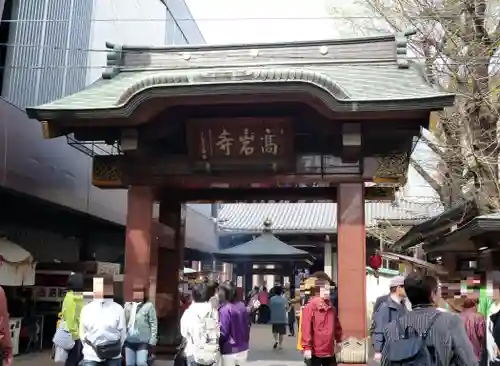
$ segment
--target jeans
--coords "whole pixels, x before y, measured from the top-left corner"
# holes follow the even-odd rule
[[[83,360],[83,366],[121,366],[122,364],[122,359],[120,358],[118,359],[116,359],[108,360],[100,362],[87,360]]]
[[[149,350],[147,344],[127,344],[125,347],[126,366],[148,366]]]

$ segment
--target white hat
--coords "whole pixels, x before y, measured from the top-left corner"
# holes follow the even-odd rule
[[[404,286],[404,282],[405,278],[404,276],[396,276],[392,278],[391,278],[389,286],[391,288],[400,286]]]

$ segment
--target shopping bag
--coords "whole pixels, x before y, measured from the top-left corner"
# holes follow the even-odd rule
[[[53,359],[55,363],[65,363],[68,357],[68,351],[64,349],[61,347],[54,345],[53,348]]]

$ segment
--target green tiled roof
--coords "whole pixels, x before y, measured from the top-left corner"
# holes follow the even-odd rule
[[[40,119],[55,119],[62,115],[83,118],[127,116],[144,100],[156,96],[181,96],[260,92],[305,91],[314,94],[334,110],[345,112],[381,110],[440,109],[453,103],[454,96],[432,88],[404,58],[406,51],[406,41],[397,40],[393,35],[369,39],[335,41],[300,42],[285,44],[156,48],[145,48],[108,45],[112,52],[108,56],[108,68],[103,74],[103,78],[90,85],[83,91],[43,105],[27,109],[29,116]]]
[[[310,75],[311,83],[322,85],[330,83],[332,89],[336,87],[345,93],[342,99],[352,101],[374,101],[415,99],[439,97],[447,94],[438,91],[428,86],[413,69],[397,69],[394,65],[378,64],[357,65],[311,66],[306,69]],[[56,101],[39,106],[38,109],[103,109],[119,107],[128,101],[122,97],[132,91],[139,92],[142,88],[153,87],[166,87],[184,84],[202,84],[202,82],[189,81],[204,71],[188,71],[182,72],[164,71],[146,71],[122,72],[110,80],[100,79],[84,90]],[[222,74],[229,72],[250,73],[264,75],[265,81],[277,80],[288,81],[298,80],[298,74],[306,74],[303,69],[295,68],[260,68],[241,70],[230,70],[222,68],[217,70]]]
[[[219,255],[223,255],[260,256],[264,255],[269,256],[284,256],[288,257],[301,256],[309,256],[308,252],[289,245],[283,242],[270,233],[265,233],[252,240],[237,246],[225,249],[218,252]]]

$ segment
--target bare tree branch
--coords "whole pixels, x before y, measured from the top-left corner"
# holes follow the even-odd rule
[[[442,196],[443,194],[441,185],[418,163],[415,159],[411,158],[410,159],[410,163],[411,165],[419,174],[431,187],[439,196],[441,200],[443,200]]]
[[[421,135],[421,142],[426,144],[440,162],[428,167],[422,159],[411,159],[410,163],[438,194],[442,204],[446,207],[452,202],[471,198],[471,190],[464,189],[474,176],[473,196],[482,214],[500,210],[499,147],[499,132],[497,127],[500,117],[500,18],[495,12],[497,3],[488,4],[488,0],[394,0],[390,2],[383,0],[353,0],[358,7],[373,15],[373,20],[349,18],[354,30],[379,27],[379,32],[398,32],[409,27],[416,29],[418,34],[409,38],[409,49],[420,71],[429,83],[457,95],[455,106],[440,112],[434,140]],[[489,32],[492,17],[497,28]],[[354,8],[350,1],[350,9]]]

